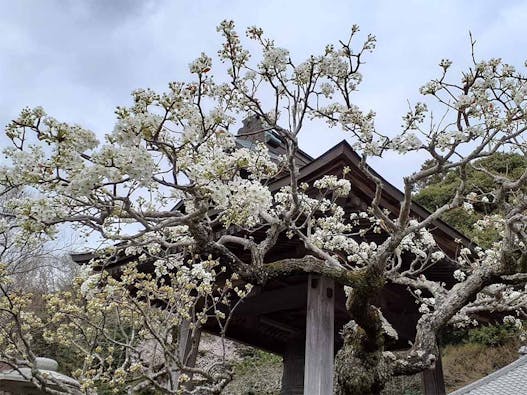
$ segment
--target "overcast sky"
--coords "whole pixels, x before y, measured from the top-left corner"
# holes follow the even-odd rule
[[[113,127],[113,111],[116,105],[129,104],[129,91],[144,86],[163,91],[169,81],[184,79],[190,62],[203,51],[215,55],[220,41],[215,27],[223,18],[234,19],[241,31],[251,24],[261,26],[279,45],[289,49],[297,60],[319,51],[327,44],[348,37],[352,23],[360,25],[362,34],[375,33],[378,41],[377,48],[363,68],[364,82],[356,98],[361,107],[374,109],[378,113],[377,128],[386,133],[395,133],[399,128],[401,115],[407,110],[407,101],[419,101],[418,89],[426,80],[437,76],[440,58],[449,58],[459,65],[467,64],[470,53],[468,31],[472,32],[477,41],[478,58],[499,57],[520,67],[527,58],[527,1],[456,0],[428,1],[407,0],[278,1],[270,0],[255,1],[203,0],[186,1],[168,0],[0,0],[0,122],[3,126],[25,106],[41,105],[52,115],[61,120],[79,123],[102,135]],[[301,139],[301,147],[314,156],[322,153],[347,136],[318,126],[309,129]],[[398,186],[403,175],[418,165],[413,159],[390,157],[373,166]]]

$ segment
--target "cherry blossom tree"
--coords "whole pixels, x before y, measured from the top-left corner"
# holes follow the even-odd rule
[[[27,185],[39,192],[38,197],[13,199],[11,205],[22,234],[53,236],[58,225],[69,224],[104,239],[106,256],[129,256],[133,262],[151,261],[156,274],[147,281],[172,276],[162,300],[178,297],[181,287],[177,277],[182,272],[199,287],[206,278],[219,276],[211,262],[222,262],[230,273],[249,284],[262,284],[279,275],[301,271],[327,276],[346,286],[350,322],[343,328],[344,344],[336,358],[336,394],[378,394],[391,376],[412,374],[433,367],[438,354],[436,342],[438,331],[449,324],[468,325],[483,311],[502,312],[510,321],[525,314],[526,201],[524,185],[527,181],[527,171],[516,177],[493,173],[478,160],[499,152],[525,153],[527,79],[523,74],[500,59],[473,60],[458,82],[450,73],[452,61],[441,60],[439,77],[422,86],[423,103],[416,103],[403,118],[402,131],[391,137],[375,129],[375,112],[361,110],[353,101],[362,77],[363,58],[375,48],[375,36],[368,36],[357,46],[358,26],[353,27],[351,37],[299,63],[258,28],[250,26],[245,35],[259,48],[254,54],[244,47],[232,21],[223,21],[217,29],[224,39],[216,63],[204,53],[190,65],[191,80],[170,83],[168,91],[135,90],[133,106],[116,108],[117,124],[101,141],[89,130],[55,120],[41,108],[25,109],[5,130],[13,145],[3,151],[11,163],[0,170],[0,180],[6,189]],[[324,120],[329,127],[339,127],[361,157],[361,168],[377,188],[367,210],[349,215],[340,204],[352,187],[347,177],[326,176],[309,185],[299,182],[298,144],[305,124],[312,119]],[[460,245],[458,256],[449,258],[439,247],[431,232],[435,222],[454,209],[472,210],[475,203],[494,205],[499,213],[482,217],[477,226],[495,228],[500,236],[490,248]],[[407,287],[415,297],[421,313],[415,338],[407,352],[394,354],[385,349],[385,334],[394,332],[373,302],[387,282]],[[395,212],[388,212],[380,205],[383,182],[365,166],[368,159],[392,152],[403,154],[417,152],[429,161],[426,167],[403,178],[403,196]],[[412,217],[412,194],[427,178],[455,171],[460,180],[450,200],[423,218]],[[262,143],[250,149],[239,146],[230,130],[247,115],[261,118],[263,131],[271,132],[284,144],[285,154],[276,160]],[[307,252],[304,257],[267,262],[268,254],[282,234],[301,242]],[[446,260],[456,267],[453,286],[427,279],[425,270]],[[467,169],[483,173],[494,180],[494,190],[481,193],[469,192],[465,182]],[[366,229],[386,235],[382,244],[360,242]],[[267,184],[278,175],[287,175],[289,184],[272,194]],[[125,288],[110,276],[102,283],[104,296],[113,294],[106,287]],[[50,309],[62,319],[63,309],[56,302]],[[410,267],[402,265],[402,254],[413,256]],[[131,267],[131,279],[141,274]],[[174,387],[163,387],[167,393],[175,393]],[[263,237],[253,236],[264,229]],[[152,381],[152,371],[144,379]],[[132,313],[126,318],[133,325]]]

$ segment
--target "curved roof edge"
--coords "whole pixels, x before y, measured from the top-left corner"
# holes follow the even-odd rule
[[[373,188],[374,186],[373,181],[366,176],[360,167],[361,158],[346,140],[342,141],[300,169],[300,174],[299,179],[310,178],[316,175],[322,167],[326,166],[332,162],[343,159],[354,171],[358,172],[371,181]],[[464,245],[474,245],[474,243],[466,236],[442,220],[437,220],[432,223],[451,238],[461,240]],[[366,165],[369,171],[383,182],[384,186],[383,191],[389,197],[398,201],[402,200],[404,196],[403,192],[388,181],[370,166]],[[425,218],[432,214],[427,209],[417,203],[412,202],[411,211],[420,217]],[[289,176],[284,176],[270,184],[271,190],[276,190],[288,184],[289,180]]]

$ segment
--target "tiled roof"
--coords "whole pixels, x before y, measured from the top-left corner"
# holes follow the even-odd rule
[[[527,395],[527,355],[522,355],[519,359],[499,370],[479,380],[449,394],[451,395]]]

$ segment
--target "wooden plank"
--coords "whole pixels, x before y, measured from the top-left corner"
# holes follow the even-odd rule
[[[435,364],[435,368],[423,371],[422,375],[422,379],[424,390],[425,395],[446,395],[445,386],[442,365],[441,356],[439,351],[438,356]]]
[[[330,279],[309,274],[308,281],[307,310],[306,321],[305,363],[304,380],[304,395],[329,395],[333,393],[334,336],[334,281]]]

